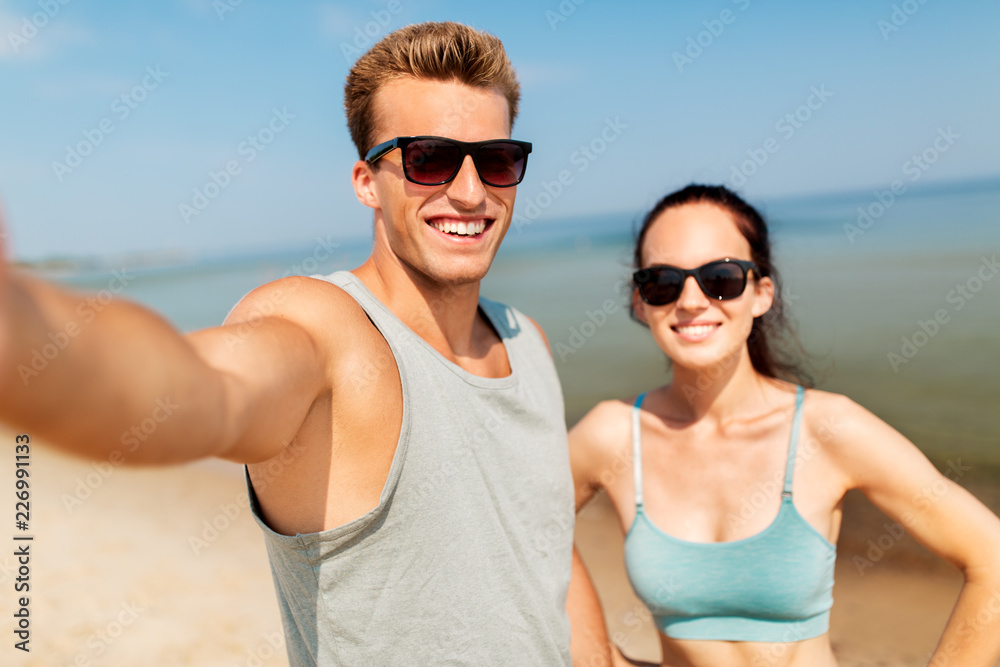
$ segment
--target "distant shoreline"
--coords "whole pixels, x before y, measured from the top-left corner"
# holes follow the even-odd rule
[[[63,253],[35,258],[15,258],[11,264],[18,268],[60,273],[97,272],[125,266],[137,268],[153,267],[164,268],[224,260],[246,260],[286,253],[297,254],[314,241],[303,239],[284,244],[280,247],[268,246],[244,247],[231,250],[197,251],[183,248],[138,250],[111,253],[107,255],[67,255]],[[610,231],[615,235],[630,235],[644,211],[638,208],[633,210],[608,211],[550,218],[543,215],[523,226],[512,226],[504,242],[505,247],[512,245],[526,247],[541,238],[556,237],[564,240],[576,230],[591,233],[605,225],[607,220],[618,220],[621,226]],[[855,188],[830,192],[768,196],[747,196],[766,211],[794,210],[801,206],[851,206],[871,200],[873,191],[883,190],[886,184],[876,184],[868,188]],[[1000,192],[1000,174],[963,179],[922,182],[906,192],[906,199],[981,193]],[[347,249],[371,244],[371,235],[327,235]]]

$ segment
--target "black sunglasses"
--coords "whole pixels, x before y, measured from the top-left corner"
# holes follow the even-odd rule
[[[471,155],[479,177],[484,184],[495,187],[512,187],[521,182],[525,173],[528,155],[532,148],[531,143],[504,139],[475,142],[464,142],[442,137],[430,136],[410,136],[395,138],[375,146],[365,156],[366,162],[373,163],[397,147],[401,150],[404,176],[408,180],[419,185],[432,186],[441,185],[452,181],[459,171],[466,155]]]
[[[760,275],[758,267],[751,261],[726,258],[707,263],[694,269],[684,269],[667,265],[653,266],[633,272],[633,280],[643,301],[649,305],[660,306],[671,303],[678,299],[683,290],[684,284],[688,276],[693,276],[704,294],[712,299],[725,300],[737,298],[745,291],[748,275],[751,270]]]

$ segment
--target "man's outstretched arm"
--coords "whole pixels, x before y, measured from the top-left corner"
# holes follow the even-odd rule
[[[92,458],[107,458],[117,451],[130,463],[168,463],[217,456],[243,462],[266,460],[291,440],[325,382],[325,362],[308,327],[283,314],[282,305],[293,303],[304,279],[285,279],[258,289],[239,303],[223,326],[184,336],[151,310],[119,299],[97,307],[91,295],[77,294],[35,278],[15,274],[0,265],[0,420],[64,449]]]

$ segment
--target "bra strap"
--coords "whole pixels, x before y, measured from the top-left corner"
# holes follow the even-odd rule
[[[783,495],[785,497],[791,497],[792,493],[793,479],[798,441],[801,421],[802,405],[804,397],[804,388],[798,385],[797,389],[795,406],[787,458]]]
[[[634,404],[632,412],[632,432],[633,454],[633,465],[635,496],[635,502],[637,509],[641,509],[643,505],[642,474],[641,455],[641,433],[640,422],[641,406],[646,395],[645,392],[638,396]]]

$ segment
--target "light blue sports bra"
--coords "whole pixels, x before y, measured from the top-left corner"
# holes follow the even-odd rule
[[[836,548],[798,513],[792,499],[793,476],[804,391],[798,387],[780,509],[774,521],[760,533],[741,540],[713,543],[691,542],[673,537],[656,527],[644,512],[642,486],[640,410],[645,394],[638,396],[632,414],[636,516],[625,540],[626,570],[636,594],[648,606],[660,631],[675,639],[774,642],[794,642],[825,634],[829,626]]]

